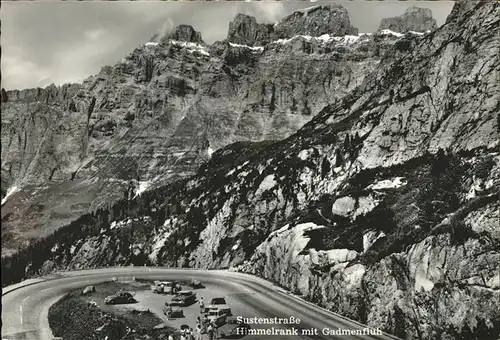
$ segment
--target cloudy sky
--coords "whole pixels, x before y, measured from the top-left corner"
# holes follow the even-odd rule
[[[139,45],[146,42],[154,33],[168,30],[179,24],[189,24],[202,33],[203,39],[209,43],[225,38],[229,23],[237,13],[245,13],[255,16],[259,22],[274,22],[297,9],[321,3],[297,2],[160,2],[138,1],[131,2],[111,1],[56,2],[39,0],[31,2],[2,2],[1,20],[2,24],[1,40],[2,54],[1,63],[2,87],[8,89],[18,89],[48,85],[52,83],[59,85],[68,82],[80,82],[89,75],[97,73],[103,65],[112,65]],[[396,2],[362,1],[348,1],[341,4],[348,9],[352,24],[362,32],[372,32],[376,30],[382,18],[399,15],[408,7],[413,5],[430,8],[439,25],[443,24],[453,5],[452,1],[400,1]]]

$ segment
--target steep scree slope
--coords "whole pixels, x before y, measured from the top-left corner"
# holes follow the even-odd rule
[[[346,316],[386,330],[403,338],[474,339],[497,339],[500,333],[500,254],[499,213],[500,159],[498,131],[498,86],[499,66],[498,43],[500,4],[484,1],[472,7],[454,10],[444,26],[419,40],[415,48],[397,60],[376,70],[342,100],[325,108],[299,131],[282,142],[237,143],[218,150],[194,177],[152,191],[132,200],[123,200],[111,208],[86,215],[14,256],[2,259],[3,282],[16,281],[23,277],[60,268],[77,268],[120,264],[182,266],[205,268],[227,267],[256,274],[279,283],[308,299]]]

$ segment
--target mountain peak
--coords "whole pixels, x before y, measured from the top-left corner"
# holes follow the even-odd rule
[[[251,46],[258,45],[264,45],[274,40],[291,38],[297,35],[304,35],[316,37],[324,34],[328,34],[336,36],[353,35],[357,34],[358,30],[351,25],[347,10],[341,5],[335,4],[333,5],[319,5],[295,11],[274,25],[258,23],[254,17],[244,14],[238,14],[229,25],[228,35],[227,39],[229,42]]]
[[[318,5],[304,9],[298,10],[289,15],[279,22],[274,27],[275,33],[277,38],[289,38],[295,35],[301,35],[320,36],[324,34],[328,34],[336,36],[353,35],[358,35],[358,30],[351,25],[347,11],[342,5],[336,4],[330,4],[328,5]]]
[[[413,6],[408,8],[407,8],[405,12],[400,16],[391,17],[382,19],[381,23],[379,27],[379,31],[386,29],[401,33],[406,33],[410,31],[423,32],[430,30],[435,30],[437,27],[437,21],[433,18],[431,9],[426,8],[422,8]]]
[[[227,40],[233,43],[247,45],[251,46],[256,45],[262,45],[268,43],[271,39],[273,28],[270,24],[259,24],[254,17],[240,13],[230,22],[228,33]]]
[[[168,33],[161,39],[162,41],[167,40],[173,40],[189,42],[198,43],[204,43],[202,39],[201,33],[197,31],[191,26],[182,24],[175,27],[172,31]]]

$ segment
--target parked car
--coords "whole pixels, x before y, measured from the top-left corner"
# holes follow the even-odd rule
[[[188,285],[194,289],[206,288],[205,287],[201,282],[202,281],[197,280],[194,280],[194,279],[190,281]]]
[[[218,309],[213,308],[215,309],[210,309],[208,312],[207,317],[209,321],[214,323],[218,326],[224,325],[226,323],[227,317],[226,313]]]
[[[176,294],[179,289],[179,286],[178,282],[174,281],[155,281],[151,288],[154,293],[163,294]]]
[[[231,308],[228,306],[225,300],[226,299],[222,297],[218,297],[212,299],[209,305],[206,309],[207,311],[211,309],[218,309],[224,312],[227,316],[231,316],[232,314]]]
[[[183,310],[182,308],[177,306],[173,306],[167,302],[166,302],[162,310],[164,315],[168,316],[170,318],[179,318],[184,317]],[[170,310],[170,317],[169,314],[169,308]]]
[[[96,291],[95,287],[93,286],[87,286],[81,293],[81,295],[90,295]]]
[[[180,291],[172,298],[171,305],[184,306],[188,306],[196,302],[196,295],[193,291],[189,290],[182,290],[184,291]]]
[[[105,298],[105,304],[121,304],[132,303],[137,302],[133,297],[131,293],[127,292],[119,292],[113,295],[112,295]]]
[[[233,317],[231,318],[227,318],[225,324],[220,326],[219,331],[221,338],[234,339],[241,338],[248,334],[248,331],[251,327],[247,324],[242,322],[238,322],[237,318]]]

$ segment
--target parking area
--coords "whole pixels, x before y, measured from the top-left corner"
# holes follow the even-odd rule
[[[233,288],[226,287],[223,289],[214,284],[204,283],[205,287],[193,289],[187,285],[182,286],[182,290],[192,290],[196,296],[196,301],[190,305],[181,307],[183,312],[183,317],[169,318],[162,312],[166,302],[171,303],[175,294],[160,294],[153,292],[150,286],[155,284],[152,282],[143,282],[136,285],[132,292],[137,302],[129,304],[106,305],[106,309],[121,312],[133,310],[149,310],[155,314],[168,326],[180,329],[184,324],[195,330],[197,323],[197,317],[204,317],[200,310],[199,301],[202,296],[206,307],[209,305],[211,300],[215,298],[223,297],[230,308],[233,317],[242,316],[259,316],[258,311],[252,309],[252,307],[244,303],[245,298],[250,298],[253,293],[249,292],[245,293]],[[116,283],[117,290],[121,289],[120,283]],[[253,338],[249,336],[242,337],[248,339]],[[208,339],[206,334],[201,338]]]
[[[162,309],[165,305],[165,302],[172,303],[173,294],[159,294],[155,293],[150,289],[148,290],[136,291],[135,298],[138,302],[134,304],[126,305],[118,305],[122,308],[143,309],[148,309],[157,315],[168,325],[179,328],[185,323],[194,329],[196,326],[196,321],[197,317],[201,316],[198,301],[202,296],[206,304],[213,298],[218,297],[225,297],[228,304],[233,310],[233,315],[238,308],[236,299],[232,298],[231,293],[221,289],[213,285],[206,285],[206,288],[196,289],[192,289],[196,295],[196,303],[186,307],[181,307],[183,311],[184,317],[168,319],[163,313]],[[183,289],[189,290],[189,287],[183,287]]]

